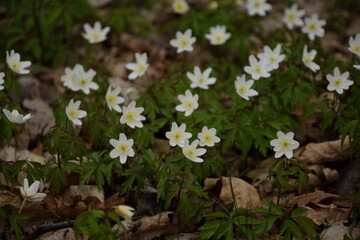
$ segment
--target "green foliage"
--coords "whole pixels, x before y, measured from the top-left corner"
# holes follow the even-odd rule
[[[92,211],[85,212],[77,216],[74,226],[78,239],[83,234],[87,235],[92,239],[99,239],[106,240],[116,239],[120,236],[117,231],[112,229],[111,225],[111,221],[115,221],[121,228],[121,223],[118,216],[113,213],[106,213],[102,211],[98,210],[90,210]]]
[[[18,221],[25,220],[29,218],[24,214],[19,214],[12,206],[6,205],[1,207],[0,208],[0,222],[6,225],[9,224],[11,231],[13,231],[15,234],[16,239],[23,239],[23,234],[21,228],[18,223]]]

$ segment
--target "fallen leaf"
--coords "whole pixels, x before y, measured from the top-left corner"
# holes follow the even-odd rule
[[[346,235],[351,238],[352,239],[356,239],[360,237],[360,229],[358,228],[354,228],[352,233],[350,237],[349,228],[345,226],[342,224],[338,224],[325,229],[320,235],[320,239],[323,240],[343,240],[345,235]]]
[[[16,208],[20,208],[21,204],[21,201],[19,196],[8,191],[4,190],[2,191],[0,191],[0,207],[2,207],[6,205],[10,205],[15,207]]]
[[[217,181],[221,181],[221,190],[219,198],[226,205],[233,203],[235,199],[236,208],[240,208],[251,209],[258,207],[260,204],[260,198],[256,188],[251,185],[243,180],[239,178],[231,177],[232,178],[227,177],[223,177],[220,179],[213,179],[211,178],[205,179],[204,188],[208,190],[214,187]]]
[[[66,228],[46,233],[34,239],[37,240],[76,240],[75,231],[71,228]]]
[[[82,201],[83,200],[90,196],[99,199],[100,202],[104,203],[105,200],[104,191],[103,189],[99,189],[96,185],[71,185],[64,193],[62,196],[66,205],[72,205],[75,198],[75,197],[80,196]]]
[[[303,148],[295,152],[294,157],[302,163],[311,164],[315,164],[327,162],[340,161],[347,160],[350,156],[350,148],[349,137],[346,137],[343,144],[341,149],[341,140],[330,141],[326,142],[318,143],[310,143]]]

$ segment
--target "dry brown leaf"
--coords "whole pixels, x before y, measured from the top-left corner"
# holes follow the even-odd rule
[[[40,156],[28,151],[29,150],[24,150],[16,151],[16,154],[15,152],[15,148],[11,146],[7,147],[4,147],[0,152],[0,159],[1,159],[6,162],[16,161],[14,160],[17,159],[25,159],[28,161],[33,162],[37,162],[43,164],[44,164],[48,161],[44,157]]]
[[[296,204],[300,206],[304,206],[308,204],[309,203],[319,203],[325,200],[336,198],[339,196],[336,194],[327,193],[322,191],[316,191],[314,192],[308,193],[300,195],[301,196],[296,196],[289,198],[288,203],[289,206],[293,206]]]
[[[220,179],[215,179],[211,178],[205,179],[204,188],[208,190],[212,188],[216,185],[217,181],[221,181],[221,190],[219,198],[226,205],[233,203],[235,197],[235,203],[237,208],[253,209],[260,205],[260,198],[256,188],[251,185],[243,180],[239,178],[231,177],[232,178],[227,177],[223,177]]]
[[[72,185],[64,192],[63,197],[64,201],[66,205],[72,205],[75,198],[75,197],[80,196],[82,200],[83,200],[90,196],[99,199],[100,202],[104,203],[105,199],[104,193],[103,189],[99,189],[96,185],[80,185],[82,186],[76,185]]]
[[[327,162],[340,161],[347,160],[350,156],[350,148],[349,137],[346,137],[343,144],[341,149],[341,140],[330,141],[326,142],[318,143],[310,143],[303,148],[295,152],[294,157],[298,159],[301,163],[310,164],[315,164]]]
[[[66,228],[46,233],[34,239],[37,240],[76,240],[75,231],[71,228]]]
[[[30,119],[27,123],[29,127],[31,139],[35,139],[37,135],[39,135],[43,136],[47,134],[54,125],[55,127],[55,117],[51,107],[45,102],[40,99],[35,99],[31,100],[26,98],[23,102],[23,104],[27,109],[31,110],[32,114],[34,117]]]
[[[0,207],[4,206],[5,205],[11,205],[15,207],[16,208],[20,208],[21,205],[21,201],[18,195],[17,195],[5,190],[1,191],[0,192]]]
[[[320,239],[323,240],[343,240],[345,235],[346,235],[349,237],[350,237],[349,228],[345,226],[342,224],[338,224],[325,229],[320,235]],[[358,228],[354,228],[352,234],[352,239],[356,239],[360,237],[360,229]]]
[[[170,230],[173,223],[170,216],[174,213],[171,212],[163,212],[156,215],[143,217],[135,221],[126,220],[122,222],[124,226],[126,231],[129,231],[126,235],[126,239],[135,239],[150,240],[160,236]],[[119,230],[120,237],[124,235],[124,228],[116,225],[112,228]]]

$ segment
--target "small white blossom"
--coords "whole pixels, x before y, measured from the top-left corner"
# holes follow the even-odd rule
[[[281,131],[277,131],[277,139],[274,139],[270,141],[270,145],[274,147],[273,149],[275,152],[275,158],[278,158],[285,154],[285,156],[290,160],[293,156],[293,150],[297,149],[299,146],[299,142],[298,142],[293,139],[294,137],[294,133],[292,132],[285,134]]]
[[[143,76],[147,70],[149,66],[148,62],[147,64],[148,56],[147,58],[147,53],[139,54],[140,53],[135,53],[136,63],[130,63],[126,64],[126,68],[132,71],[128,78],[132,80],[137,78]]]
[[[355,38],[351,37],[350,36],[349,43],[349,47],[348,49],[353,53],[360,57],[360,33],[359,33],[357,34],[356,34]]]
[[[122,110],[123,114],[121,118],[120,119],[120,123],[122,124],[126,124],[131,128],[136,128],[134,127],[142,128],[143,126],[142,122],[140,122],[145,120],[145,117],[140,114],[144,111],[144,108],[142,107],[136,107],[136,103],[137,102],[133,101],[127,106],[123,106]]]
[[[315,14],[309,18],[305,18],[305,24],[302,29],[302,32],[307,34],[310,40],[314,40],[316,36],[320,37],[320,38],[324,36],[325,32],[324,28],[322,28],[326,25],[326,21],[324,20],[319,20],[317,15]]]
[[[303,10],[299,10],[297,4],[293,4],[290,8],[285,9],[285,11],[283,21],[289,29],[293,29],[296,26],[303,26],[304,24],[302,18],[305,14],[305,11]]]
[[[172,8],[175,13],[180,14],[184,14],[189,11],[189,7],[186,1],[184,0],[174,0],[172,4]]]
[[[307,67],[313,71],[314,72],[315,72],[320,69],[320,66],[314,62],[315,57],[317,53],[317,51],[316,50],[312,50],[309,52],[308,53],[307,46],[308,45],[305,45],[303,50],[302,61],[306,67]]]
[[[241,97],[247,100],[249,100],[249,96],[250,97],[258,95],[258,92],[252,89],[251,88],[254,83],[254,80],[250,79],[251,80],[246,81],[245,74],[241,75],[243,76],[237,76],[235,83],[235,86],[237,94]]]
[[[197,136],[200,141],[199,145],[202,146],[206,146],[213,147],[215,143],[216,143],[220,142],[220,138],[216,136],[216,129],[214,128],[210,128],[209,130],[207,126],[204,126],[202,129],[202,130]]]
[[[129,206],[125,205],[119,205],[115,207],[114,206],[115,211],[118,215],[122,217],[126,220],[131,220],[131,219],[134,214],[135,209]]]
[[[83,110],[79,110],[79,109],[81,102],[80,100],[79,100],[75,102],[74,101],[72,98],[66,108],[66,112],[68,119],[76,125],[82,125],[82,122],[78,119],[86,117],[87,116],[87,112]]]
[[[85,33],[82,34],[84,38],[88,40],[90,44],[98,43],[106,40],[106,36],[109,31],[110,31],[110,27],[106,27],[103,29],[102,30],[101,23],[97,21],[98,22],[95,22],[93,29],[88,23],[84,24],[84,27]]]
[[[4,80],[5,74],[2,72],[0,72],[0,90],[3,90],[4,88],[3,83],[4,85]]]
[[[33,182],[29,188],[29,183],[27,178],[25,178],[23,182],[23,186],[21,187],[20,188],[20,192],[24,200],[35,202],[40,202],[48,195],[44,193],[38,193],[39,186],[40,182],[38,181]]]
[[[170,145],[173,147],[177,145],[180,147],[183,147],[184,145],[185,139],[188,139],[192,137],[192,134],[184,131],[186,131],[186,125],[187,124],[183,123],[179,126],[174,122],[172,124],[171,130],[165,133],[166,137],[170,140]]]
[[[122,112],[121,108],[119,105],[122,103],[124,103],[124,98],[120,96],[119,95],[121,91],[121,87],[117,87],[113,90],[111,86],[109,86],[109,87],[107,90],[106,95],[105,97],[108,108],[111,110],[113,109],[118,112]]]
[[[204,155],[206,153],[206,149],[202,148],[197,148],[199,144],[199,140],[194,140],[190,145],[188,139],[186,139],[184,143],[184,148],[183,146],[182,151],[185,157],[191,161],[199,163],[204,161],[203,159],[198,156],[200,156]]]
[[[226,32],[226,26],[222,25],[218,25],[210,28],[210,32],[209,34],[205,34],[205,38],[209,40],[211,45],[221,45],[225,43],[231,36],[231,34]]]
[[[3,113],[5,114],[9,121],[14,123],[21,124],[25,123],[27,121],[34,116],[30,115],[32,114],[26,114],[24,117],[24,115],[19,113],[18,110],[14,110],[11,112],[8,110],[7,109],[3,109]]]
[[[178,95],[178,99],[181,103],[181,104],[176,106],[176,110],[181,112],[185,112],[185,116],[188,116],[192,114],[194,110],[198,108],[199,105],[198,102],[199,97],[198,94],[193,95],[190,90],[186,90],[185,95]]]
[[[85,94],[89,94],[91,89],[96,90],[99,88],[98,84],[93,81],[93,79],[96,74],[96,72],[92,69],[90,69],[86,72],[81,64],[76,64],[74,68],[72,69],[68,67],[65,68],[65,72],[61,77],[61,81],[63,82],[64,86],[72,90],[73,91],[77,91],[82,90]]]
[[[249,74],[251,74],[251,78],[255,80],[257,80],[262,77],[267,78],[271,76],[269,72],[271,69],[266,63],[264,59],[257,60],[255,56],[254,55],[250,55],[249,57],[249,61],[250,65],[244,67],[244,71]]]
[[[20,54],[15,52],[14,50],[11,50],[9,55],[8,51],[6,51],[6,61],[9,68],[14,72],[20,74],[28,74],[30,71],[28,69],[24,69],[31,65],[31,62],[29,61],[20,61]]]
[[[79,89],[85,93],[85,94],[89,94],[91,89],[96,90],[99,88],[98,84],[93,81],[93,79],[96,74],[96,73],[93,69],[89,69],[86,73],[82,68],[82,72],[80,68],[79,67],[79,71],[74,72],[75,78],[75,89]]]
[[[327,73],[326,77],[329,83],[327,87],[328,90],[331,91],[335,91],[339,94],[341,94],[350,87],[354,83],[353,81],[348,79],[349,75],[349,72],[340,73],[339,69],[337,66],[334,70],[334,75],[328,74]]]
[[[360,65],[353,65],[353,67],[359,70],[360,70]]]
[[[133,139],[127,139],[126,135],[124,133],[120,133],[119,135],[119,139],[118,140],[114,139],[110,139],[110,144],[115,148],[110,152],[110,156],[111,158],[115,158],[119,157],[120,163],[122,164],[126,163],[127,157],[133,157],[134,155],[134,151],[132,147],[134,142]]]
[[[189,52],[193,51],[193,46],[191,46],[195,43],[196,39],[195,37],[192,37],[192,31],[191,29],[187,29],[184,33],[178,32],[176,34],[176,39],[172,39],[170,42],[170,45],[176,48],[177,48],[177,53],[180,53],[184,51],[189,51]]]
[[[198,87],[202,89],[206,89],[210,88],[208,86],[213,84],[216,82],[216,78],[210,76],[212,69],[213,68],[208,68],[203,71],[205,72],[201,72],[200,68],[197,66],[195,66],[194,69],[194,73],[187,72],[186,74],[191,83],[190,87],[193,88],[194,88]]]
[[[246,3],[246,8],[249,15],[252,16],[256,15],[265,16],[266,12],[266,11],[270,11],[272,8],[272,6],[266,2],[268,1],[266,0],[247,0]]]
[[[281,44],[277,44],[276,48],[273,51],[269,46],[265,46],[264,48],[264,52],[258,54],[258,58],[261,60],[259,61],[263,60],[268,67],[272,70],[280,68],[279,67],[279,63],[283,61],[285,59],[285,55],[283,54],[281,54]]]

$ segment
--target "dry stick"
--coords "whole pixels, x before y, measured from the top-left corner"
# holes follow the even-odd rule
[[[61,222],[57,223],[49,224],[38,225],[33,227],[35,231],[30,235],[24,238],[25,240],[30,239],[34,239],[34,238],[47,232],[61,229],[71,227],[74,225],[75,221],[76,220],[70,220],[68,221]]]

